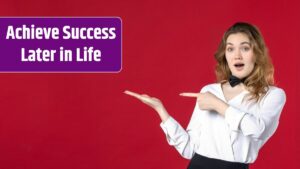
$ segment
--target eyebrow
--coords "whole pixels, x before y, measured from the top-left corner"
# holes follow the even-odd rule
[[[245,42],[247,41],[240,43],[241,45],[246,44],[247,44],[251,46],[251,43],[249,42]],[[232,43],[228,42],[228,43],[225,44],[229,45],[234,45]]]

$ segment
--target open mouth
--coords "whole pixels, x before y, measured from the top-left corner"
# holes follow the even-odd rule
[[[242,63],[238,63],[236,64],[233,65],[237,68],[240,68],[244,66],[244,64]]]

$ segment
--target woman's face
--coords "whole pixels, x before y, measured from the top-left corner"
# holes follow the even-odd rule
[[[250,41],[247,35],[243,33],[235,33],[230,35],[229,35],[226,42],[225,54],[228,65],[230,70],[232,74],[233,75],[241,79],[245,78],[246,77],[251,73],[254,68],[255,62],[255,57],[253,51],[253,45],[251,45]]]

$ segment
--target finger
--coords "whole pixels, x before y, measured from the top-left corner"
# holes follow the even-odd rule
[[[123,92],[126,94],[132,96],[139,99],[142,99],[142,96],[140,94],[126,90],[126,91]]]
[[[178,95],[182,96],[187,97],[199,97],[200,95],[200,93],[181,93]]]
[[[125,92],[124,90],[124,93],[134,97],[145,103],[151,102],[151,100],[149,96],[145,94],[141,94],[143,95],[137,93],[126,90]]]
[[[145,94],[140,95],[146,97],[150,98],[150,96],[146,94]]]

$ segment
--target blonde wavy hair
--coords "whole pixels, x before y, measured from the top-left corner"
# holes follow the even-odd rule
[[[274,85],[274,68],[270,58],[263,38],[258,28],[255,26],[248,23],[238,22],[231,26],[224,34],[217,50],[214,56],[217,62],[215,70],[216,76],[218,82],[223,83],[227,82],[231,73],[225,56],[226,42],[229,35],[238,33],[242,33],[248,36],[251,45],[253,50],[254,55],[256,59],[253,71],[245,79],[244,83],[247,89],[250,93],[250,100],[254,99],[257,103],[261,97],[265,95],[269,88],[269,86]]]

